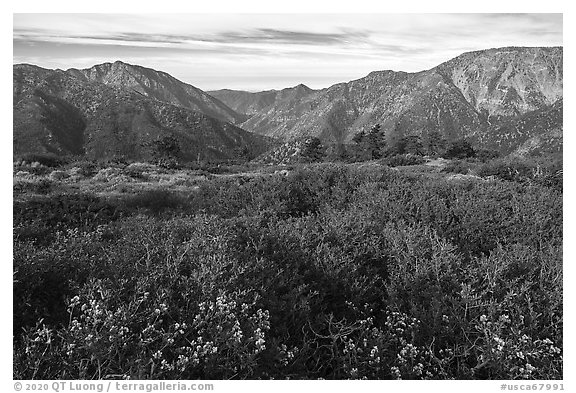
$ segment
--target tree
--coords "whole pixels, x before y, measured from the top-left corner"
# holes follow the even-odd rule
[[[461,159],[471,157],[475,157],[476,153],[469,142],[463,139],[458,139],[460,140],[453,141],[449,146],[443,157],[449,159]]]
[[[234,157],[240,160],[245,161],[249,161],[253,159],[254,158],[254,154],[253,153],[248,146],[238,146],[233,149],[233,153]]]
[[[381,124],[375,124],[368,133],[366,137],[368,150],[372,159],[377,159],[381,158],[384,149],[386,145],[385,136],[381,129]]]
[[[443,153],[446,147],[446,141],[438,130],[433,130],[426,134],[425,144],[425,148],[428,154],[432,156],[437,156]]]
[[[327,148],[326,153],[326,160],[333,162],[346,162],[350,158],[348,151],[346,147],[343,143],[338,143],[331,145]]]
[[[178,140],[175,136],[171,135],[165,135],[147,144],[151,150],[152,155],[155,160],[159,165],[169,167],[174,167],[178,166],[178,160],[180,156],[181,150],[180,144]]]
[[[358,132],[360,133],[355,134],[353,138],[352,139],[356,144],[360,145],[364,139],[365,137],[365,132],[363,131]]]
[[[403,136],[399,138],[385,151],[385,155],[389,157],[397,155],[411,154],[416,155],[424,155],[425,150],[422,143],[420,136],[416,135],[410,135],[406,136]]]
[[[403,154],[424,155],[425,152],[420,136],[416,135],[410,135],[403,138],[404,150]]]
[[[324,156],[324,149],[322,143],[320,139],[316,137],[309,137],[304,140],[301,152],[301,155],[304,160],[308,162],[317,162],[321,161]]]

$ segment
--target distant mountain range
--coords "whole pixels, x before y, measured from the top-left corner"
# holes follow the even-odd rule
[[[253,155],[265,152],[273,137],[284,142],[314,135],[326,143],[348,144],[356,133],[368,130],[378,122],[390,141],[405,135],[427,136],[439,132],[447,141],[465,137],[478,146],[499,150],[504,153],[535,154],[562,151],[563,80],[563,51],[562,47],[544,48],[513,48],[492,49],[466,53],[426,71],[411,73],[391,71],[376,71],[360,79],[315,91],[304,85],[255,93],[225,89],[206,93],[163,72],[121,62],[106,63],[86,69],[50,70],[26,64],[13,65],[14,153],[41,152],[82,155],[96,159],[116,158],[143,159],[150,155],[149,142],[167,135],[175,136],[180,142],[184,160],[233,158],[240,151],[248,151]]]
[[[302,85],[283,90],[254,93],[226,90],[208,92],[233,109],[251,117],[240,125],[245,130],[288,140],[306,136],[316,136],[329,143],[349,143],[356,133],[370,129],[376,123],[381,124],[389,139],[416,134],[424,137],[432,132],[439,132],[448,140],[465,137],[480,145],[497,149],[507,153],[548,130],[540,122],[532,124],[530,113],[536,118],[544,111],[554,118],[549,121],[554,128],[562,126],[563,69],[563,51],[562,47],[542,48],[524,48],[510,47],[466,53],[429,70],[415,73],[388,71],[376,71],[360,79],[315,91]],[[522,117],[523,127],[512,126],[516,119]],[[561,139],[556,143],[549,149],[556,150],[561,149]],[[504,129],[512,133],[505,134]]]

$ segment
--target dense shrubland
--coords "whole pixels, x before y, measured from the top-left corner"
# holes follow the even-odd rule
[[[186,192],[165,188],[111,197],[51,190],[49,198],[38,193],[14,202],[14,377],[19,379],[90,378],[325,378],[440,379],[453,378],[562,379],[562,189],[546,182],[501,180],[498,162],[486,170],[494,180],[437,180],[421,174],[406,174],[375,163],[350,165],[322,164],[304,166],[292,171],[253,177],[211,177]],[[122,174],[139,178],[147,173],[146,166],[133,165]]]

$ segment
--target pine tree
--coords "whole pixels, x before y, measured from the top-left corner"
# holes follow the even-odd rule
[[[304,141],[301,154],[304,160],[308,162],[319,162],[323,160],[324,154],[324,149],[322,143],[320,139],[316,137],[310,137]]]
[[[372,159],[377,159],[381,158],[386,144],[385,140],[385,136],[381,129],[381,124],[375,124],[371,129],[366,137],[367,148]]]

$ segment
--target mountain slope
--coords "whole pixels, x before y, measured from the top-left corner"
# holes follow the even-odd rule
[[[267,138],[249,133],[231,124],[210,117],[205,114],[143,96],[136,92],[80,77],[74,72],[48,70],[28,65],[14,65],[13,72],[14,153],[35,152],[52,152],[58,154],[76,154],[98,159],[121,157],[132,159],[150,158],[150,142],[171,134],[178,139],[184,160],[205,159],[221,159],[234,157],[238,148],[245,148],[256,154],[266,149]]]
[[[385,71],[373,72],[363,78],[301,95],[291,101],[279,101],[259,107],[255,98],[262,100],[271,93],[219,92],[214,93],[239,111],[250,111],[251,117],[241,125],[244,129],[261,134],[290,140],[306,136],[317,136],[327,143],[349,143],[356,133],[367,130],[377,123],[381,124],[389,142],[404,135],[415,134],[426,138],[429,134],[439,132],[447,140],[465,137],[476,141],[482,146],[490,146],[509,151],[524,141],[513,136],[502,148],[498,144],[498,126],[509,123],[513,118],[535,111],[544,110],[562,98],[563,66],[563,48],[551,48],[502,48],[466,53],[429,70],[416,73]]]
[[[540,48],[520,48],[512,47],[485,50],[466,53],[436,67],[436,71],[450,79],[455,86],[461,91],[464,96],[479,112],[483,112],[491,116],[515,116],[539,109],[544,106],[551,105],[563,96],[563,51],[562,47]]]
[[[235,123],[246,121],[246,116],[236,112],[217,99],[195,87],[180,81],[166,73],[148,68],[116,61],[116,62],[97,65],[87,69],[69,69],[67,72],[82,80],[100,82],[107,85],[134,91],[150,98],[169,103],[200,112],[219,120]]]
[[[491,126],[486,134],[489,138],[485,141],[479,141],[482,145],[495,150],[498,149],[506,153],[510,152],[519,155],[537,155],[562,153],[563,141],[563,99],[560,99],[550,106],[546,106],[541,109],[535,110],[516,117],[504,119]]]

